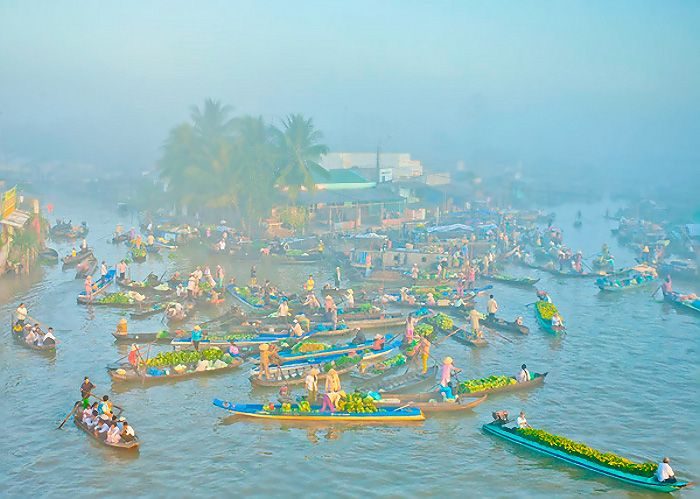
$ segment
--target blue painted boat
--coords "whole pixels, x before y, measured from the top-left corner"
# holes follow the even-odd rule
[[[498,422],[487,423],[481,428],[487,433],[501,438],[524,447],[596,473],[634,485],[661,492],[672,492],[687,486],[688,482],[678,481],[674,483],[661,483],[653,477],[645,477],[628,473],[576,455],[570,454],[562,450],[539,443],[520,436],[516,430],[505,426]]]
[[[664,293],[664,300],[680,309],[698,313],[700,313],[700,298],[691,299],[685,298],[689,296],[682,293],[676,292],[669,293]]]
[[[566,329],[564,325],[558,326],[553,326],[551,319],[546,319],[542,316],[537,304],[541,302],[539,301],[535,303],[533,308],[535,317],[540,327],[547,332],[553,334],[562,334],[566,332]]]
[[[92,295],[93,299],[98,296],[104,294],[109,287],[114,281],[116,273],[116,269],[110,269],[106,274],[93,283],[93,291]],[[83,291],[78,294],[77,300],[78,304],[85,304],[90,302],[85,291]]]
[[[607,276],[596,279],[595,284],[601,291],[612,292],[617,292],[643,288],[655,282],[657,276],[656,271],[652,268],[644,265],[640,265],[626,271],[627,276]]]
[[[246,286],[240,287],[230,284],[226,286],[227,292],[244,304],[252,308],[259,309],[265,308],[263,303],[254,303],[246,296],[240,291],[243,288],[250,289]]]
[[[409,407],[405,408],[393,407],[378,408],[377,412],[352,413],[341,411],[332,412],[326,411],[320,411],[320,406],[311,406],[310,411],[291,410],[286,412],[281,410],[281,404],[274,405],[274,409],[270,410],[262,404],[237,404],[219,399],[214,399],[213,404],[236,415],[260,419],[264,419],[288,421],[310,421],[314,422],[327,421],[336,422],[340,421],[351,422],[389,422],[423,421],[425,417],[421,409]]]

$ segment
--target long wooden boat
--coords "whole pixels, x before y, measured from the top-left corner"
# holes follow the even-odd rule
[[[41,261],[45,263],[50,264],[57,263],[59,259],[59,254],[55,249],[47,247],[41,250],[40,250],[38,255]]]
[[[280,404],[275,405],[275,409],[270,411],[261,404],[237,404],[214,398],[213,404],[236,415],[252,418],[287,421],[309,421],[356,422],[387,423],[413,421],[423,421],[425,417],[422,411],[416,408],[385,407],[371,413],[351,413],[340,411],[332,412],[328,411],[320,412],[320,406],[311,406],[311,411],[307,412],[296,411],[282,412]]]
[[[39,345],[27,343],[25,339],[26,335],[25,329],[23,328],[19,331],[15,330],[15,326],[11,325],[11,334],[16,343],[17,343],[25,348],[36,351],[48,354],[54,354],[56,351],[56,344],[50,345]]]
[[[566,332],[566,329],[564,325],[558,326],[553,326],[551,319],[546,319],[542,317],[536,303],[533,307],[535,317],[540,327],[547,332],[553,334],[561,334]]]
[[[700,298],[696,298],[693,300],[687,299],[683,299],[684,296],[688,296],[677,292],[673,292],[669,293],[664,293],[664,300],[680,309],[698,313],[700,313]]]
[[[438,331],[442,334],[447,335],[451,335],[450,338],[459,343],[471,347],[482,348],[488,346],[488,341],[482,337],[478,337],[474,334],[467,332],[467,330],[463,328],[454,326],[452,330],[446,331],[438,328]],[[462,330],[461,334],[456,331]]]
[[[92,302],[88,297],[85,291],[80,292],[77,298],[77,304],[84,304],[93,303],[95,298],[106,293],[106,291],[113,282],[115,277],[116,271],[115,269],[110,269],[105,276],[100,277],[100,279],[96,280],[93,284]]]
[[[493,435],[536,452],[558,459],[567,463],[629,484],[661,492],[673,492],[687,486],[689,482],[679,481],[672,483],[661,483],[654,477],[645,477],[628,473],[579,456],[574,455],[561,450],[526,438],[518,434],[517,430],[506,426],[498,422],[486,423],[482,428],[485,433]]]
[[[403,358],[402,362],[392,362],[391,365],[386,365],[387,362],[391,362],[394,357],[387,357],[376,362],[366,363],[360,366],[359,369],[350,373],[350,377],[353,379],[353,383],[356,388],[374,389],[379,385],[381,381],[396,374],[401,371],[406,371],[408,368],[407,364],[408,358],[402,353],[395,355]]]
[[[69,255],[63,258],[62,259],[63,268],[64,270],[68,268],[76,265],[86,259],[91,257],[95,258],[93,253],[91,249],[86,250],[88,251],[81,251],[77,252],[75,256]]]
[[[147,370],[138,372],[132,368],[127,362],[118,367],[111,366],[106,369],[113,382],[138,382],[152,384],[169,381],[178,381],[195,377],[201,377],[228,372],[240,366],[244,362],[240,359],[233,359],[233,361],[225,367],[200,371],[190,370],[180,373],[176,372],[171,369],[167,369],[167,374],[157,375],[149,374]]]
[[[492,395],[494,394],[507,393],[524,390],[539,386],[543,384],[549,372],[545,372],[543,373],[531,373],[531,380],[520,383],[513,383],[497,387],[471,392],[460,392],[463,394],[467,393],[470,395],[478,396],[486,394]],[[511,379],[516,380],[511,375]]]
[[[296,353],[291,351],[283,351],[278,354],[284,363],[291,361],[313,358],[317,359],[340,354],[348,354],[352,353],[361,354],[371,353],[373,343],[372,339],[365,342],[358,344],[335,345],[327,349],[310,352],[300,352]],[[376,351],[381,352],[388,348],[396,348],[399,346],[397,341],[393,338],[386,340],[384,348]]]
[[[487,399],[487,395],[476,396],[471,394],[458,396],[452,401],[443,400],[442,392],[435,391],[412,394],[397,394],[381,393],[381,399],[374,402],[377,407],[394,406],[404,407],[407,406],[419,408],[425,413],[444,412],[456,412],[469,410],[481,404]]]
[[[74,240],[83,237],[87,235],[89,231],[87,225],[76,226],[72,226],[67,223],[65,224],[57,224],[50,228],[49,232],[52,239],[69,239]]]
[[[135,291],[141,294],[159,296],[165,296],[173,294],[174,290],[169,287],[166,283],[159,283],[155,285],[146,285],[145,282],[139,281],[129,281],[118,279],[116,281],[118,287],[132,291]],[[163,284],[168,288],[164,289],[156,289]]]
[[[376,392],[381,393],[385,392],[390,393],[410,393],[424,390],[431,391],[437,383],[438,366],[432,366],[425,374],[420,371],[412,371],[408,370],[404,373],[400,375],[382,380],[379,385],[374,387]]]
[[[522,277],[516,277],[498,273],[494,274],[485,274],[481,275],[482,278],[488,280],[505,284],[520,287],[529,287],[534,285],[540,281],[540,278]]]
[[[577,272],[572,269],[570,270],[560,270],[554,267],[539,265],[527,265],[530,267],[550,274],[558,277],[573,278],[584,278],[597,277],[605,274],[601,272],[600,273],[583,271],[584,272]]]
[[[149,308],[135,312],[130,313],[130,319],[142,319],[150,317],[159,313],[164,313],[167,307],[168,303],[159,302],[152,305]]]
[[[79,412],[73,414],[74,425],[103,445],[116,449],[125,450],[138,450],[140,443],[138,436],[135,436],[133,441],[127,442],[121,441],[114,443],[107,442],[107,440],[96,434],[85,424],[81,421]]]
[[[173,339],[177,338],[178,336],[166,330],[162,331],[156,332],[141,332],[122,334],[115,332],[111,333],[115,337],[115,342],[121,344],[130,344],[135,343],[140,344],[147,343],[166,344],[170,344]],[[188,336],[183,331],[183,336]]]
[[[510,322],[498,317],[492,318],[487,315],[485,319],[481,320],[481,324],[488,328],[502,331],[513,332],[520,334],[529,334],[529,328],[523,324],[518,324],[514,321]]]

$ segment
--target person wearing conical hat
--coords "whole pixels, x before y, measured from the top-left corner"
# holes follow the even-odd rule
[[[441,369],[441,376],[440,385],[444,388],[450,388],[451,376],[452,374],[461,372],[461,369],[457,368],[453,363],[453,359],[449,356],[444,358],[443,363]]]
[[[348,307],[352,308],[353,307],[355,306],[354,292],[352,289],[348,289],[345,296],[346,302],[348,303]]]

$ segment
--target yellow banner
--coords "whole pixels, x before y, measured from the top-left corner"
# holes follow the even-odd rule
[[[4,219],[8,217],[15,211],[16,207],[16,186],[11,189],[5,192],[3,197],[2,210],[2,218]]]

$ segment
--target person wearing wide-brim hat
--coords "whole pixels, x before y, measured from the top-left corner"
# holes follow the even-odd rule
[[[453,360],[450,356],[446,356],[443,360],[443,363],[441,369],[441,375],[440,386],[444,389],[449,389],[451,380],[451,375],[462,371],[454,365]]]
[[[355,303],[354,296],[354,292],[352,289],[348,289],[346,292],[345,298],[350,308],[354,307]]]
[[[374,340],[372,346],[372,350],[378,351],[383,349],[385,344],[385,338],[382,334],[379,334],[375,335]]]
[[[196,327],[195,325],[191,334],[191,340],[195,350],[198,351],[200,342],[203,338],[203,334],[200,326],[196,324]]]

